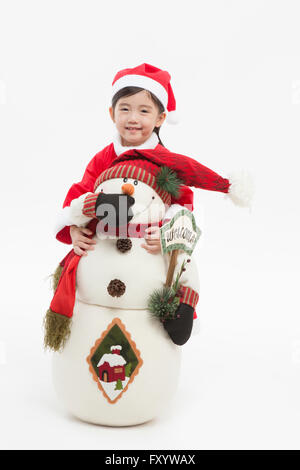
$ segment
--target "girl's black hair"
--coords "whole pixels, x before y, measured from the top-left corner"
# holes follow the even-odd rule
[[[120,90],[113,96],[112,101],[112,107],[114,112],[115,108],[117,102],[120,98],[133,95],[138,93],[144,89],[145,88],[138,87],[134,87],[130,86],[132,87],[125,87]],[[144,90],[149,93],[150,93],[152,101],[157,105],[159,111],[159,115],[165,111],[164,107],[157,97],[148,90]],[[159,133],[160,127],[154,127],[153,131],[157,134],[159,141],[159,143],[163,146],[164,146],[160,138]]]

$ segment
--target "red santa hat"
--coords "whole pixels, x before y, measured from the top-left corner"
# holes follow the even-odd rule
[[[178,120],[176,112],[176,103],[173,91],[170,83],[171,77],[169,73],[154,66],[146,63],[144,63],[136,67],[124,69],[117,73],[112,83],[112,97],[120,90],[126,87],[133,86],[140,87],[149,91],[156,96],[168,112],[167,118],[166,119],[169,124],[177,124]]]

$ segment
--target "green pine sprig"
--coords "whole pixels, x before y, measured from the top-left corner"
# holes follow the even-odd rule
[[[179,280],[182,274],[185,270],[186,261],[183,262],[174,282],[171,287],[167,286],[155,290],[150,296],[148,302],[148,309],[153,317],[157,318],[162,321],[169,319],[174,319],[178,307],[180,303],[180,291]]]
[[[156,289],[150,296],[148,303],[148,309],[153,316],[158,318],[162,320],[169,318],[174,318],[177,309],[179,304],[179,297],[175,297],[173,291],[170,287],[165,286],[160,289]]]
[[[159,171],[156,177],[156,182],[159,187],[164,190],[171,194],[173,197],[178,198],[179,194],[179,186],[184,183],[178,178],[177,173],[173,170],[166,166],[162,166]]]

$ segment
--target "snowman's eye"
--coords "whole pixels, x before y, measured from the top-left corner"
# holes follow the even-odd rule
[[[102,187],[101,192],[103,192],[103,188]]]
[[[138,184],[138,180],[134,180],[134,185],[137,185]]]
[[[123,177],[123,181],[125,184],[128,180],[128,178],[126,176],[124,179]]]

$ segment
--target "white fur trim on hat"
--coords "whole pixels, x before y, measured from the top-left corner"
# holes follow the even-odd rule
[[[235,204],[241,207],[251,208],[251,203],[253,198],[254,192],[254,181],[252,175],[244,170],[240,170],[231,173],[228,177],[230,183],[229,190],[227,195],[231,200]]]
[[[167,109],[168,99],[168,94],[165,88],[158,82],[149,77],[141,75],[133,74],[127,74],[118,79],[112,86],[112,97],[121,89],[130,86],[135,86],[143,88],[151,92],[160,100],[163,105],[165,109]]]

